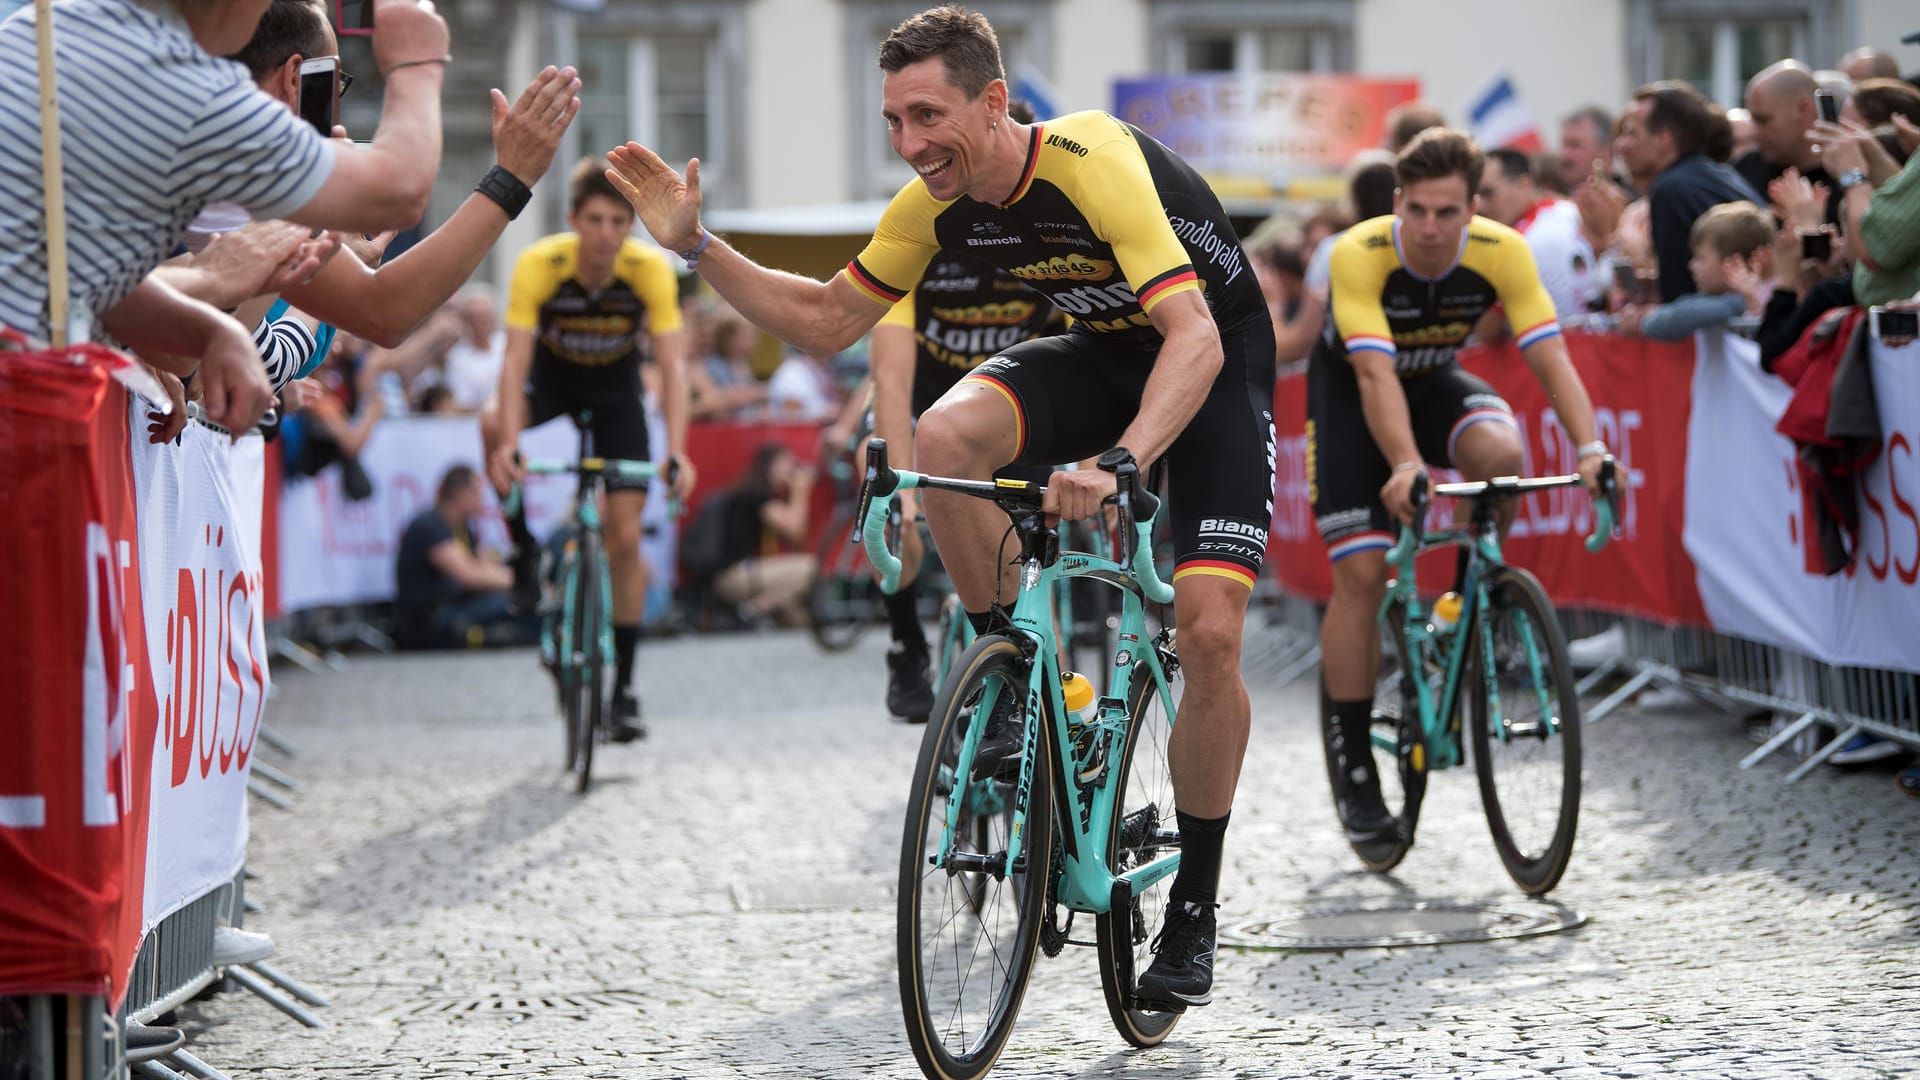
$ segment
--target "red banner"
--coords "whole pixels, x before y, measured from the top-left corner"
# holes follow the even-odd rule
[[[1617,456],[1621,489],[1620,522],[1612,542],[1598,554],[1588,552],[1582,542],[1594,527],[1594,506],[1574,488],[1536,493],[1517,499],[1515,522],[1504,548],[1508,560],[1535,572],[1559,605],[1635,615],[1675,624],[1706,626],[1693,565],[1678,541],[1684,525],[1687,442],[1694,360],[1692,343],[1664,345],[1636,339],[1568,334],[1569,352],[1593,401],[1600,435]],[[1320,602],[1331,595],[1331,572],[1309,502],[1305,440],[1306,378],[1304,368],[1282,375],[1276,387],[1277,470],[1274,519],[1268,558],[1287,592]],[[1511,404],[1522,432],[1529,476],[1569,473],[1576,469],[1575,449],[1518,349],[1511,342],[1464,352],[1461,363],[1488,382]],[[1420,561],[1422,580],[1443,581],[1451,574],[1451,554],[1435,553]],[[1454,510],[1445,500],[1437,500],[1428,524],[1442,526]]]
[[[98,363],[75,364],[9,355],[0,365],[0,545],[14,565],[0,580],[0,665],[11,712],[0,737],[0,993],[104,993],[117,1004],[138,943],[153,720],[150,697],[138,691],[147,667],[139,596],[125,395]]]

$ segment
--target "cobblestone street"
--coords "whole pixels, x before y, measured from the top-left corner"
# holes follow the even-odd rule
[[[265,907],[247,922],[279,943],[274,965],[330,997],[329,1030],[307,1031],[245,993],[227,993],[181,1010],[193,1053],[234,1077],[918,1077],[899,1019],[892,896],[905,796],[922,729],[888,721],[881,711],[883,631],[847,654],[823,655],[801,634],[689,638],[643,645],[639,675],[651,739],[602,749],[593,792],[576,797],[560,776],[561,736],[550,683],[530,652],[352,659],[344,670],[316,675],[283,668],[268,719],[301,753],[263,757],[303,782],[291,813],[253,802],[249,895]],[[1568,933],[1492,943],[1337,952],[1222,949],[1213,1006],[1190,1013],[1161,1048],[1130,1051],[1108,1023],[1091,949],[1042,960],[997,1077],[1820,1077],[1920,1076],[1920,804],[1900,796],[1883,773],[1826,769],[1786,787],[1784,754],[1744,773],[1734,765],[1751,747],[1731,716],[1624,711],[1586,731],[1586,790],[1574,863],[1553,898],[1589,920]],[[1228,842],[1221,919],[1230,926],[1322,903],[1520,900],[1490,842],[1471,769],[1435,775],[1415,850],[1390,878],[1365,874],[1340,837],[1327,795],[1311,676],[1284,688],[1253,678],[1254,736]]]

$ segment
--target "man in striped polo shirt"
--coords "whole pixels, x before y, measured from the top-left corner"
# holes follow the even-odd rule
[[[336,146],[259,90],[241,66],[216,57],[245,46],[267,5],[261,0],[65,0],[54,15],[72,298],[76,320],[156,358],[186,356],[198,361],[161,360],[183,376],[197,371],[213,418],[233,430],[253,425],[271,401],[271,393],[248,333],[233,319],[148,277],[205,205],[227,199],[258,217],[279,217],[314,226],[369,232],[408,226],[423,215],[439,165],[439,97],[448,40],[445,22],[417,0],[379,0],[374,55],[387,80],[383,122],[370,148]],[[0,214],[0,324],[43,338],[50,336],[47,259],[34,12],[25,8],[0,25],[0,197],[11,210]]]

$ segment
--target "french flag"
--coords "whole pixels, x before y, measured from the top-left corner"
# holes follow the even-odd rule
[[[1473,98],[1468,108],[1473,137],[1484,147],[1490,149],[1509,147],[1527,153],[1538,151],[1543,145],[1531,113],[1519,96],[1511,80],[1503,73],[1498,75]]]

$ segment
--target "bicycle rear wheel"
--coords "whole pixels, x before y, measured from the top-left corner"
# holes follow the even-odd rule
[[[587,528],[579,537],[572,578],[571,675],[568,703],[570,762],[577,792],[583,794],[590,788],[593,754],[603,721],[605,646],[602,629],[603,573],[598,534]]]
[[[1116,875],[1147,864],[1179,848],[1175,802],[1167,748],[1174,717],[1168,716],[1147,665],[1135,664],[1128,706],[1129,732],[1117,763],[1118,801],[1107,845],[1108,868]],[[1162,922],[1172,881],[1170,877],[1134,894],[1127,910],[1096,915],[1096,935],[1103,991],[1111,1019],[1122,1037],[1134,1047],[1149,1047],[1164,1041],[1182,1014],[1135,1008],[1134,995],[1139,975],[1152,961],[1151,943]]]
[[[1492,837],[1510,877],[1529,895],[1540,896],[1558,884],[1570,861],[1577,825],[1581,783],[1581,752],[1579,700],[1560,625],[1545,591],[1531,574],[1518,568],[1501,568],[1489,581],[1492,657],[1483,654],[1484,636],[1475,628],[1475,686],[1472,696],[1472,733],[1476,771]],[[1486,698],[1488,664],[1498,693],[1497,711]]]
[[[967,651],[941,694],[924,737],[909,800],[901,858],[897,934],[899,987],[909,1043],[929,1080],[973,1080],[989,1070],[1003,1048],[1016,1019],[1039,942],[1052,855],[1051,742],[1044,716],[1033,726],[1034,773],[1021,843],[1025,863],[1011,875],[993,867],[992,855],[1005,855],[1013,828],[1017,785],[988,776],[975,780],[959,775],[959,758],[970,729],[984,728],[997,708],[1004,723],[1021,724],[1029,667],[1012,641],[994,634],[980,639]],[[956,783],[964,783],[949,860],[939,866],[950,800]]]
[[[810,630],[816,642],[826,651],[842,651],[853,645],[869,626],[878,620],[883,601],[862,545],[853,543],[854,505],[850,504],[834,518],[831,525],[822,535],[815,559],[815,573],[809,593]]]

